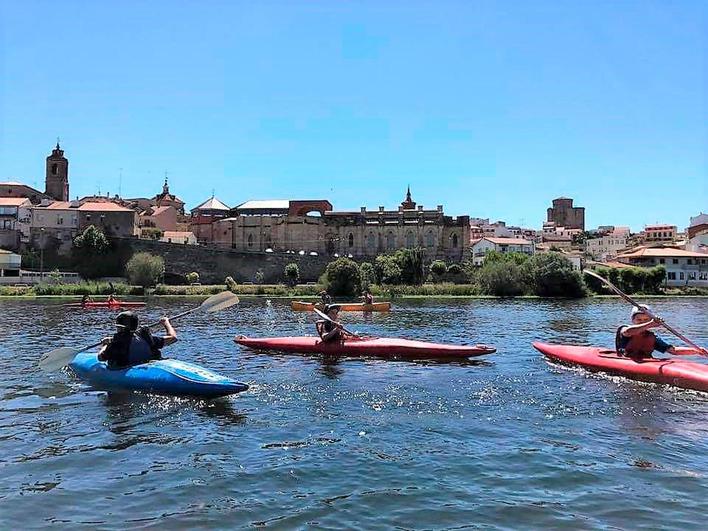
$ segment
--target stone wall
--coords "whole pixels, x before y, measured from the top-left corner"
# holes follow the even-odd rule
[[[122,239],[123,244],[131,246],[133,252],[147,252],[162,256],[165,261],[166,276],[183,275],[196,270],[200,275],[200,281],[205,284],[222,283],[227,276],[233,277],[238,283],[253,282],[257,271],[263,272],[265,283],[276,283],[284,280],[284,268],[289,263],[299,264],[301,282],[316,281],[331,258],[324,256],[297,255],[280,253],[242,252],[198,246],[180,245],[148,240],[130,239]]]

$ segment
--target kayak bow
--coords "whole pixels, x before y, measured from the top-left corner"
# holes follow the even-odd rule
[[[391,302],[375,302],[371,304],[359,303],[333,303],[340,307],[341,311],[348,311],[353,312],[357,311],[362,312],[386,312],[391,310]],[[316,303],[297,301],[291,301],[291,307],[293,311],[312,311],[316,308],[322,310],[325,306],[321,303]]]

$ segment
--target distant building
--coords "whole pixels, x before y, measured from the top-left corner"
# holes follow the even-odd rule
[[[197,245],[198,243],[196,236],[192,232],[174,231],[166,231],[160,239],[160,241],[168,243],[187,245]]]
[[[69,165],[68,159],[64,157],[64,152],[60,147],[58,140],[56,147],[46,159],[46,168],[45,193],[55,200],[60,201],[68,201],[69,197],[68,164]]]
[[[535,242],[519,238],[507,238],[503,237],[499,238],[485,237],[471,242],[470,253],[473,265],[482,265],[488,252],[493,251],[504,253],[518,252],[529,255],[533,255],[535,251]]]
[[[8,250],[0,248],[0,283],[5,283],[12,282],[20,276],[21,264],[21,256]]]
[[[162,193],[159,194],[153,197],[153,201],[156,206],[173,206],[181,216],[185,214],[184,207],[185,203],[175,195],[170,193],[167,178],[165,178]]]
[[[7,249],[15,250],[19,249],[21,241],[29,235],[29,210],[31,203],[29,199],[25,197],[5,197],[0,199],[0,246]]]
[[[690,223],[687,229],[687,238],[690,239],[694,238],[696,235],[708,232],[708,214],[702,213],[697,216],[690,218]]]
[[[177,231],[177,219],[178,215],[177,211],[172,205],[167,206],[150,206],[139,214],[139,225],[142,231],[143,228],[155,228],[164,231]]]
[[[601,236],[593,238],[588,238],[585,243],[586,247],[586,251],[589,256],[595,260],[601,260],[603,261],[612,259],[622,251],[627,249],[629,236],[629,229],[625,227],[613,227],[612,232],[606,233]]]
[[[227,218],[231,209],[225,204],[213,196],[190,211],[189,226],[190,230],[194,233],[200,243],[213,243],[216,238],[215,230],[216,226],[215,221]]]
[[[673,225],[662,224],[660,225],[650,225],[646,226],[642,234],[644,241],[648,243],[670,243],[675,241],[677,237],[677,226]]]
[[[562,197],[552,200],[552,207],[547,209],[547,222],[553,222],[557,225],[571,229],[576,229],[585,230],[585,207],[573,207],[573,199],[569,198]]]
[[[666,267],[666,285],[671,286],[691,286],[708,287],[708,254],[692,252],[674,247],[653,247],[643,246],[617,256],[617,262],[628,265],[639,267],[652,267],[660,265]]]

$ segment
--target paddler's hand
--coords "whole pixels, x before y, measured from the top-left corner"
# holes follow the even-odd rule
[[[106,337],[102,339],[101,343],[103,346],[107,346],[110,342],[112,338],[110,337]]]
[[[170,324],[169,318],[166,316],[164,316],[159,320],[160,324],[161,324],[166,327]]]

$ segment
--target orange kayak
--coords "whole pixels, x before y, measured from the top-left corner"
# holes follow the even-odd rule
[[[376,302],[372,304],[356,303],[334,303],[341,307],[341,311],[360,312],[386,312],[391,310],[391,302]],[[322,311],[323,307],[323,304],[298,301],[291,301],[291,307],[293,311],[311,311],[316,308]]]

